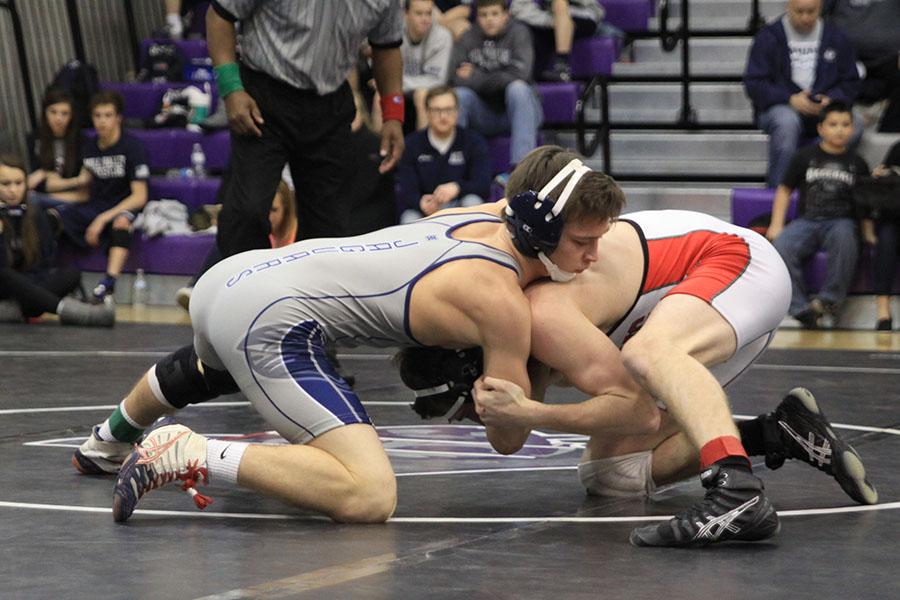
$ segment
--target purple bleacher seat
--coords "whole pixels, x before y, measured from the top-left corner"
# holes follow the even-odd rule
[[[732,194],[732,223],[746,228],[755,218],[771,213],[775,193],[775,189],[733,189]],[[872,274],[872,249],[867,247],[862,251],[856,275],[850,289],[851,293],[864,294],[871,294],[873,289]],[[812,292],[818,291],[824,284],[827,272],[827,255],[823,252],[817,252],[809,261],[804,271],[804,276],[808,289]],[[792,195],[786,218],[790,220],[796,217],[798,208],[797,193]],[[900,293],[900,272],[898,272],[893,288],[895,293]]]
[[[160,110],[163,96],[168,89],[180,89],[192,84],[202,89],[202,82],[159,83],[141,82],[126,83],[110,82],[102,82],[101,87],[119,92],[124,98],[124,117],[129,118],[138,118],[144,120],[148,120],[154,117]],[[210,88],[211,96],[211,112],[215,110],[217,101],[217,92],[215,86],[211,84]]]
[[[141,43],[140,51],[142,56],[146,55],[150,46],[155,43],[173,43],[182,51],[186,63],[190,64],[193,59],[206,59],[209,55],[206,40],[202,39],[179,40],[161,39],[154,39],[144,39]]]
[[[624,31],[647,31],[649,20],[653,12],[653,0],[598,0],[605,10],[604,21],[613,25]]]
[[[183,203],[192,211],[197,209],[203,205],[216,203],[216,195],[221,185],[221,178],[207,178],[203,179],[189,178],[170,178],[153,177],[149,183],[149,196],[150,200],[167,199],[176,199]]]
[[[511,141],[509,136],[499,136],[487,139],[489,152],[492,166],[492,173],[495,174],[512,171],[513,166],[510,162],[510,143]],[[542,134],[538,131],[537,144],[539,147],[543,142]]]
[[[548,124],[570,124],[575,122],[575,105],[580,93],[580,86],[575,83],[537,83],[537,90],[543,107],[544,117],[544,122]]]
[[[138,268],[142,268],[148,273],[156,274],[192,276],[199,272],[205,257],[215,242],[215,236],[211,234],[185,235],[162,236],[149,240],[140,235],[135,235],[132,242],[130,255],[125,267],[125,272],[133,273]],[[93,272],[105,272],[107,261],[105,252],[100,249],[83,250],[74,248],[68,244],[64,244],[61,249],[61,261],[65,264],[71,264],[84,271]]]
[[[731,204],[732,212],[732,222],[742,227],[749,227],[752,221],[758,217],[771,213],[775,193],[775,189],[745,188],[737,188],[732,190]],[[787,213],[787,220],[795,218],[797,213],[797,195],[793,194]]]
[[[152,170],[156,170],[186,167],[191,165],[190,155],[192,150],[193,144],[202,141],[203,135],[186,129],[162,129],[144,130],[130,129],[129,133],[143,141],[147,152],[149,165]]]
[[[573,77],[581,79],[588,79],[598,74],[608,75],[612,73],[612,65],[617,59],[619,50],[615,39],[610,37],[594,37],[575,40],[573,44],[570,60]]]
[[[202,148],[206,157],[206,168],[214,170],[223,170],[228,164],[230,153],[230,133],[228,129],[221,130],[205,135],[201,141]]]

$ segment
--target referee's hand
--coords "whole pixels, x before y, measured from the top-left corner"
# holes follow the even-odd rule
[[[400,159],[404,149],[404,141],[402,127],[402,123],[395,120],[389,120],[384,122],[382,126],[380,155],[383,159],[379,167],[379,173],[383,174],[394,168]]]
[[[260,127],[264,122],[260,111],[254,99],[245,91],[234,91],[225,98],[226,109],[230,128],[237,135],[262,137],[262,132]]]

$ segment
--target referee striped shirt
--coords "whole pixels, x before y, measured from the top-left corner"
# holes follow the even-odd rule
[[[314,90],[321,95],[333,92],[345,81],[348,73],[355,65],[360,44],[367,38],[373,47],[387,48],[400,47],[402,40],[403,21],[401,0],[213,0],[212,6],[221,17],[232,22],[241,21],[241,60],[246,65],[300,89]]]

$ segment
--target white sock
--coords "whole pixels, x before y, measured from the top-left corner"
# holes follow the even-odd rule
[[[210,481],[216,478],[232,483],[237,483],[239,466],[243,455],[250,444],[225,440],[209,439],[207,443],[207,465]]]
[[[166,20],[169,30],[172,34],[176,36],[180,36],[183,32],[183,26],[182,21],[180,15],[174,13],[166,14]]]

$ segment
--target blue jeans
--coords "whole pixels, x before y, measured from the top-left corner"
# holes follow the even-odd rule
[[[543,120],[542,108],[536,92],[531,85],[522,80],[515,80],[506,86],[504,94],[505,112],[496,112],[475,92],[469,88],[463,87],[456,88],[460,106],[458,126],[471,127],[486,137],[491,137],[509,133],[511,137],[510,162],[514,165],[519,163],[526,154],[536,147],[538,130]]]
[[[802,139],[811,137],[816,135],[816,118],[803,116],[796,112],[790,105],[774,105],[759,115],[759,127],[769,135],[768,152],[768,163],[766,180],[768,188],[775,188],[781,183],[792,157],[795,153]],[[864,125],[863,120],[853,117],[854,132],[850,142],[851,148],[857,144],[862,134]]]
[[[468,194],[460,198],[457,198],[447,203],[443,208],[470,207],[479,205],[484,203],[484,199],[475,194]],[[419,210],[410,208],[403,211],[400,216],[399,221],[402,224],[413,222],[426,216]]]
[[[803,272],[803,268],[809,258],[820,249],[827,253],[827,270],[825,283],[816,296],[826,304],[838,305],[845,299],[856,270],[859,253],[859,243],[856,220],[849,218],[841,218],[817,220],[800,217],[787,224],[780,235],[774,240],[774,245],[787,266],[792,282],[792,296],[789,314],[793,316],[809,309],[809,300]]]

